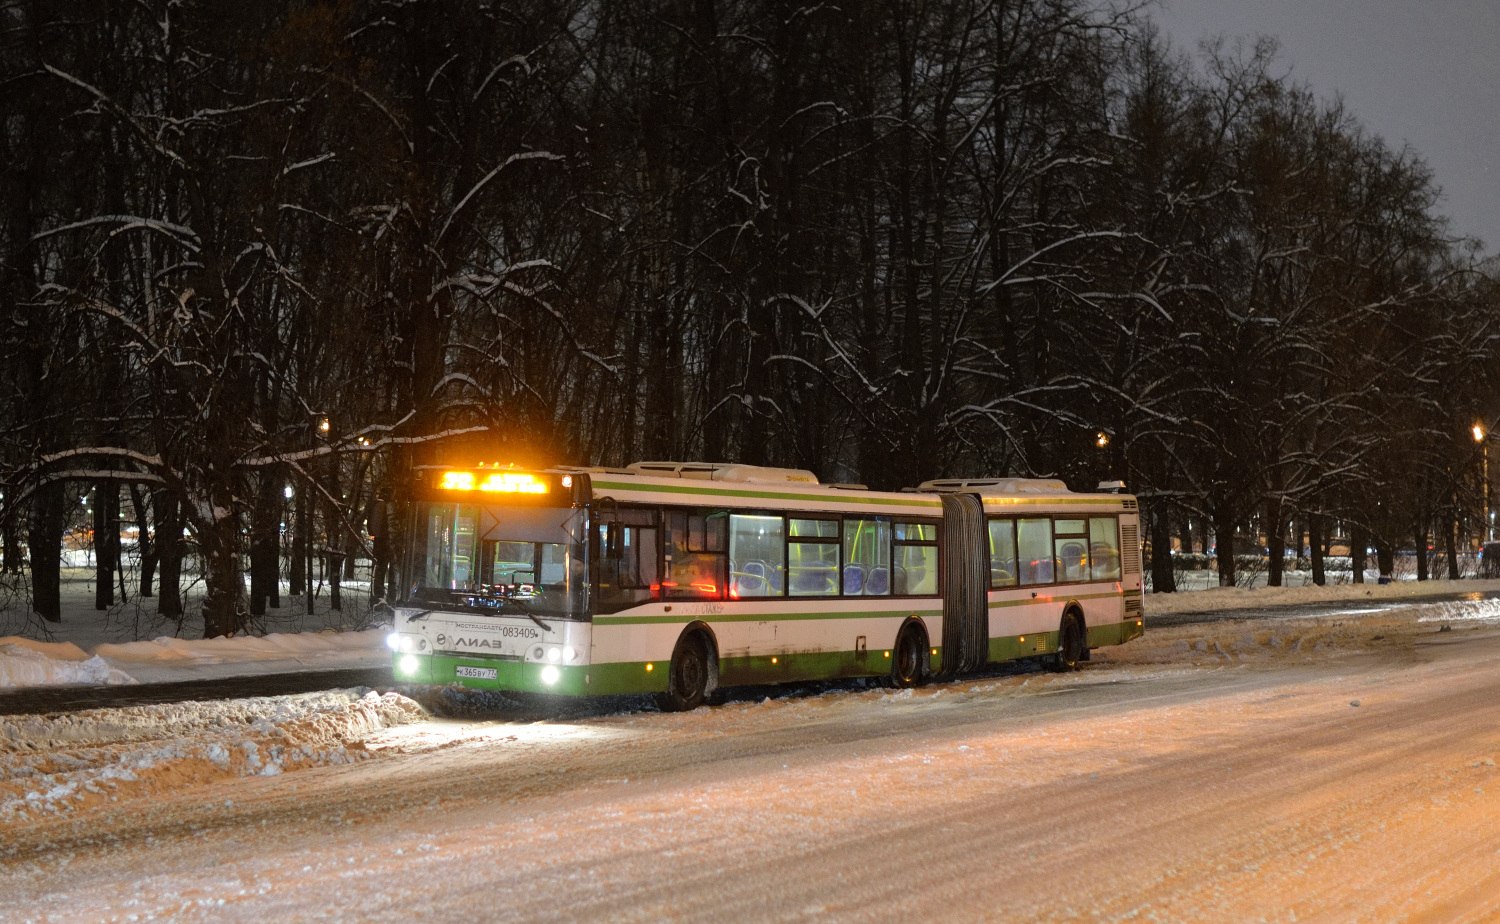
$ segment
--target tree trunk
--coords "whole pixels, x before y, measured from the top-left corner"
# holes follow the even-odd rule
[[[1382,580],[1388,582],[1394,579],[1394,557],[1392,545],[1388,540],[1382,537],[1376,537],[1375,543],[1377,558],[1377,567]]]
[[[315,597],[314,577],[313,570],[314,558],[312,554],[314,531],[312,516],[313,507],[312,503],[306,503],[301,509],[307,520],[307,526],[301,537],[302,553],[306,570],[305,578],[306,614],[310,616],[314,613]]]
[[[277,597],[275,605],[279,606],[278,581],[279,577],[280,505],[280,479],[274,469],[263,472],[257,495],[257,501],[252,516],[250,614],[254,616],[265,616],[268,602]]]
[[[1221,511],[1214,511],[1213,524],[1219,573],[1219,587],[1231,587],[1236,585],[1236,567],[1234,557],[1234,518]]]
[[[160,584],[157,611],[163,618],[181,621],[184,615],[181,592],[181,568],[184,551],[182,518],[180,504],[176,497],[164,490],[154,493],[154,504],[157,514],[156,544],[158,551],[160,567]]]
[[[1448,579],[1453,580],[1460,580],[1460,571],[1458,561],[1457,538],[1458,523],[1456,519],[1449,519],[1445,521],[1444,532],[1444,538],[1448,567]]]
[[[1182,554],[1187,555],[1192,555],[1194,548],[1194,542],[1190,518],[1184,517],[1182,523],[1183,527],[1180,540]]]
[[[1320,514],[1314,513],[1308,516],[1307,522],[1309,549],[1311,563],[1312,581],[1315,586],[1324,586],[1326,581],[1322,527],[1322,518]]]
[[[0,570],[7,574],[17,574],[22,571],[23,565],[22,545],[20,534],[18,519],[14,512],[10,510],[4,522],[3,548],[3,561],[0,561]]]
[[[297,491],[292,536],[289,584],[289,592],[293,597],[305,592],[307,580],[307,564],[304,552],[304,540],[310,528],[307,519],[307,505],[304,489]]]
[[[248,607],[240,558],[239,518],[231,512],[228,503],[215,503],[215,507],[223,513],[201,527],[200,537],[206,569],[205,579],[206,591],[203,603],[204,638],[215,638],[234,635],[246,626]]]
[[[1429,577],[1428,546],[1428,537],[1425,525],[1419,524],[1414,531],[1417,573],[1417,581],[1427,581]]]
[[[138,531],[137,543],[139,562],[138,596],[149,598],[154,594],[153,586],[154,575],[157,564],[157,545],[151,534],[151,517],[145,499],[145,494],[137,484],[130,487],[131,500]]]
[[[1268,573],[1267,582],[1268,586],[1279,587],[1283,585],[1286,545],[1286,524],[1280,513],[1280,503],[1272,503],[1268,511],[1267,524]]]
[[[64,485],[59,481],[40,486],[32,497],[28,536],[28,543],[32,575],[32,607],[39,616],[48,622],[60,622],[60,582],[61,552],[64,524]]]
[[[1152,591],[1156,593],[1168,593],[1175,592],[1175,577],[1172,565],[1170,513],[1166,501],[1162,499],[1151,506],[1149,513],[1152,552],[1151,559]]]
[[[372,555],[370,585],[370,606],[386,598],[385,589],[389,556],[389,538],[386,534],[387,511],[385,502],[377,497],[372,504],[368,520],[371,537]]]
[[[1359,524],[1350,524],[1349,533],[1350,537],[1351,573],[1352,583],[1364,583],[1365,579],[1367,540],[1365,531]]]
[[[344,553],[337,549],[330,547],[327,554],[327,572],[329,577],[330,597],[330,608],[335,611],[341,611],[341,584],[343,572]]]
[[[114,587],[115,573],[119,563],[119,498],[118,485],[112,482],[97,482],[94,493],[92,517],[95,558],[95,609],[101,611],[106,610],[114,604]]]

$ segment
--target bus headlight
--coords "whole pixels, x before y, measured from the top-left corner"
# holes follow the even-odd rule
[[[412,675],[417,672],[419,665],[418,659],[414,655],[407,654],[399,659],[398,666],[401,672],[408,675]]]
[[[547,660],[553,662],[558,662],[562,656],[561,650],[556,647],[552,647],[547,650]]]
[[[549,665],[544,667],[541,673],[541,678],[544,683],[548,685],[554,684],[559,680],[560,673],[556,666]]]
[[[399,650],[400,640],[400,634],[396,632],[392,632],[386,636],[385,642],[388,648],[394,651]]]
[[[414,640],[409,636],[403,636],[400,641],[400,650],[404,653],[411,653],[414,649]]]
[[[576,660],[578,656],[577,650],[571,646],[568,646],[563,649],[563,655],[565,660],[570,662]]]

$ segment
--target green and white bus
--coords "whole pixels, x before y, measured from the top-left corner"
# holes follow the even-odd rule
[[[897,686],[918,686],[934,673],[961,674],[990,662],[1041,656],[1053,669],[1070,670],[1093,648],[1122,643],[1143,633],[1138,504],[1115,483],[1090,494],[1070,492],[1061,481],[1032,479],[936,480],[899,493],[871,491],[857,485],[820,484],[812,472],[731,464],[644,462],[622,468],[565,468],[532,472],[497,466],[421,468],[405,571],[408,594],[396,611],[391,637],[396,678],[408,682],[577,695],[656,693],[665,709],[694,709],[718,687],[865,676],[886,677]]]

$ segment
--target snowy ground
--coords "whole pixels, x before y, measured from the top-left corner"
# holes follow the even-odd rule
[[[1314,585],[1310,584],[1279,587],[1258,587],[1251,589],[1239,587],[1198,589],[1165,594],[1151,593],[1146,595],[1145,606],[1148,616],[1200,612],[1228,611],[1300,604],[1368,602],[1380,604],[1442,594],[1475,595],[1500,592],[1500,580],[1463,579],[1459,580],[1401,581],[1384,585],[1374,583]]]
[[[291,746],[307,747],[296,716],[368,701],[345,693],[340,704],[296,705],[294,697],[220,705],[182,719],[105,709],[84,720],[41,718],[6,724],[5,778],[11,803],[49,802],[0,821],[0,920],[144,920],[168,915],[203,920],[838,920],[1475,920],[1500,915],[1500,671],[1500,601],[1394,606],[1336,618],[1242,620],[1156,630],[1063,676],[1021,667],[912,692],[847,686],[821,692],[758,690],[686,715],[658,715],[634,700],[560,705],[487,696],[426,696],[454,718],[409,722],[411,707],[390,697],[391,720],[339,721],[310,750],[364,758],[287,761]],[[101,781],[99,749],[183,752],[150,786]],[[277,776],[239,760],[251,736],[265,768],[270,729],[287,730]],[[60,785],[39,775],[81,772],[102,791],[47,796]],[[208,750],[218,743],[230,757],[222,769]]]
[[[164,620],[156,612],[156,599],[132,596],[103,611],[95,609],[92,570],[83,568],[64,569],[61,623],[44,623],[30,612],[25,589],[12,575],[0,579],[0,688],[70,684],[107,684],[169,682],[276,673],[382,667],[390,665],[390,652],[384,645],[388,617],[369,611],[367,583],[344,583],[344,609],[334,610],[329,606],[327,586],[317,588],[311,609],[304,596],[292,598],[286,585],[282,589],[283,606],[256,620],[251,634],[230,639],[202,639],[202,619]],[[184,604],[190,614],[198,613],[202,587],[189,579]],[[136,587],[134,571],[127,571],[127,588]]]

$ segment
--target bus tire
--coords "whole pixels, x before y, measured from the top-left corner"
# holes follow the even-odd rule
[[[926,683],[928,671],[928,648],[926,635],[920,624],[913,620],[904,625],[899,634],[892,652],[892,662],[889,684],[895,688],[915,688]]]
[[[689,632],[679,639],[670,664],[667,691],[658,695],[659,707],[666,712],[689,711],[703,705],[709,692],[711,673],[709,646],[699,632]]]
[[[1047,667],[1054,672],[1067,672],[1076,670],[1079,662],[1083,660],[1085,648],[1085,635],[1082,621],[1074,610],[1070,609],[1064,613],[1060,626],[1058,651],[1047,659]]]

